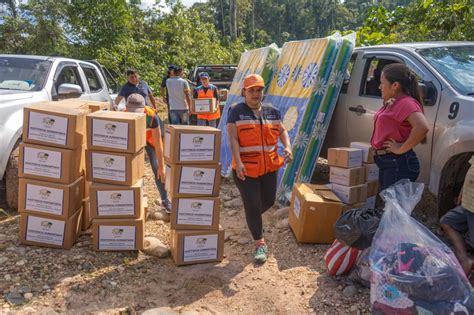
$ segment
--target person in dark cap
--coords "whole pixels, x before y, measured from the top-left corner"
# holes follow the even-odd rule
[[[217,126],[217,122],[220,117],[219,96],[218,88],[214,85],[210,83],[210,75],[206,72],[201,72],[199,75],[201,85],[200,85],[194,89],[193,96],[194,99],[205,98],[205,99],[214,98],[216,106],[216,111],[212,113],[200,114],[197,115],[197,125],[202,126],[210,126],[216,128]]]
[[[165,179],[165,169],[162,138],[161,133],[159,119],[155,109],[145,105],[145,100],[141,94],[135,93],[127,97],[126,108],[127,112],[146,113],[146,141],[145,152],[146,150],[155,178],[155,182],[161,198],[161,205],[168,214],[171,210],[171,203],[168,198],[164,185]]]
[[[146,82],[140,79],[137,70],[133,69],[128,69],[126,73],[127,77],[127,82],[121,89],[117,97],[114,102],[114,109],[117,110],[119,104],[124,98],[127,99],[132,94],[137,93],[143,96],[146,102],[149,100],[150,104],[146,103],[156,110],[156,105],[154,97],[152,91]]]

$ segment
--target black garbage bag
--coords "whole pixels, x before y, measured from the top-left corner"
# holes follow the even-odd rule
[[[345,212],[336,222],[334,226],[335,236],[339,241],[345,245],[363,250],[371,246],[372,240],[379,225],[383,212],[382,210],[365,208],[359,208],[357,209],[352,209]]]

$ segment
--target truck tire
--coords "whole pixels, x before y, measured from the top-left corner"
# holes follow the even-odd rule
[[[7,204],[11,210],[18,211],[18,189],[19,185],[18,178],[18,171],[19,149],[18,147],[19,141],[14,147],[10,156],[7,166],[5,174],[6,194],[6,198]]]
[[[440,217],[448,211],[456,206],[455,201],[459,195],[467,172],[470,166],[469,161],[473,153],[465,153],[453,157],[447,162],[443,169],[441,177],[441,182],[439,187],[437,199],[438,201],[438,216]]]

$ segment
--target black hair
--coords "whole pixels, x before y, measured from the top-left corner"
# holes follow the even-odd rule
[[[402,92],[414,98],[423,106],[423,100],[421,90],[419,85],[418,80],[414,72],[408,68],[405,64],[399,63],[394,63],[387,65],[383,68],[382,72],[385,78],[392,84],[396,82],[400,84]]]
[[[126,71],[126,75],[128,76],[133,74],[137,74],[137,70],[133,69],[129,69]]]

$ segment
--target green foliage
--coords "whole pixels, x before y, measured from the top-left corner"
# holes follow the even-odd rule
[[[375,7],[370,9],[367,17],[358,31],[358,42],[362,45],[370,45],[386,43],[422,41],[449,40],[456,40],[460,41],[469,40],[474,40],[474,10],[473,6],[469,4],[471,0],[418,0],[405,7],[397,7],[392,10],[389,10],[381,6]]]

